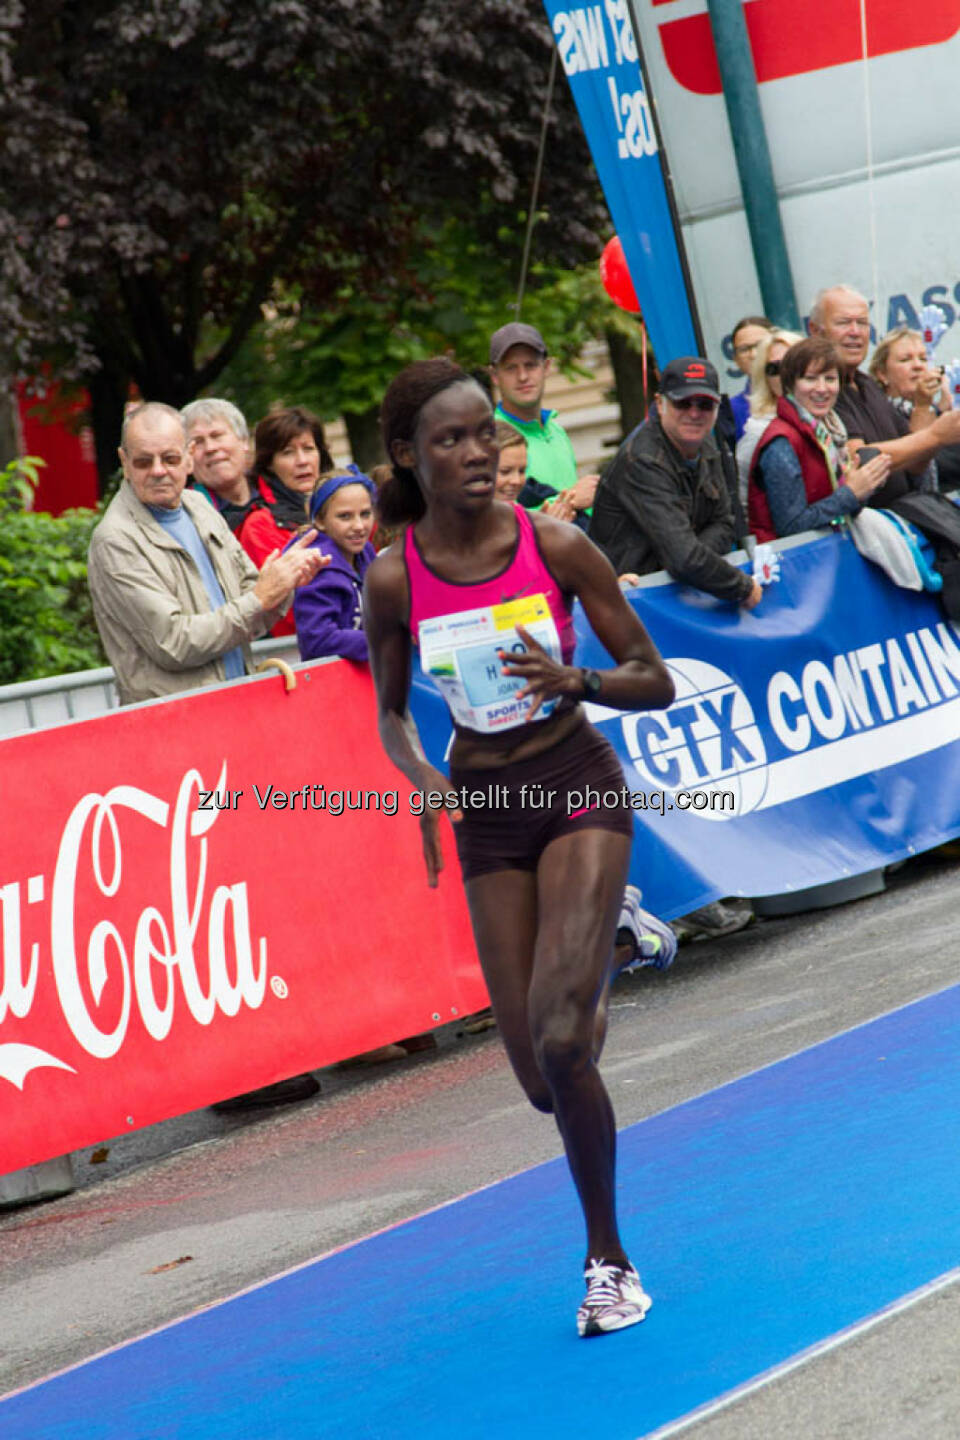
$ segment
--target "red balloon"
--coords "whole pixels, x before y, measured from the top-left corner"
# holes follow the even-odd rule
[[[640,312],[640,307],[624,254],[622,244],[618,236],[614,236],[605,246],[600,259],[600,274],[602,283],[609,297],[621,308],[630,313],[636,314]]]

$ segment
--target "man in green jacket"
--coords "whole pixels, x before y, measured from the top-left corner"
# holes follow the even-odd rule
[[[552,365],[544,340],[535,327],[513,321],[497,330],[490,340],[490,369],[500,397],[496,410],[497,418],[506,421],[522,434],[527,444],[527,477],[558,493],[575,488],[574,505],[577,510],[587,510],[592,503],[598,476],[584,476],[578,481],[576,461],[571,441],[557,418],[557,412],[542,407],[544,388]]]

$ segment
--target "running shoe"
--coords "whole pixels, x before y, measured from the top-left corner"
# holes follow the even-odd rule
[[[635,949],[632,959],[622,967],[620,973],[626,973],[651,964],[659,970],[667,970],[677,954],[677,938],[670,926],[640,906],[641,892],[633,885],[625,886],[621,912],[618,922],[618,941],[621,931],[627,931]]]
[[[577,1313],[577,1326],[580,1337],[589,1337],[614,1331],[631,1326],[643,1320],[652,1303],[651,1298],[643,1291],[639,1276],[632,1266],[624,1267],[591,1258],[583,1274],[587,1284],[587,1294]]]

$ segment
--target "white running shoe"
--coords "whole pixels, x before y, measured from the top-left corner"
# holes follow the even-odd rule
[[[670,926],[640,906],[641,892],[634,885],[626,885],[624,891],[622,906],[617,929],[629,931],[634,941],[634,957],[622,967],[620,973],[627,973],[643,966],[651,965],[660,970],[668,968],[676,956],[678,943],[676,935]]]
[[[615,1331],[638,1323],[643,1320],[652,1303],[651,1298],[643,1291],[639,1275],[631,1265],[626,1267],[591,1258],[584,1272],[588,1292],[577,1313],[577,1326],[580,1337],[589,1337]]]

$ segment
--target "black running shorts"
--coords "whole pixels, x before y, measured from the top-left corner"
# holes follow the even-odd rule
[[[464,881],[507,868],[534,871],[546,847],[558,837],[590,828],[601,828],[632,838],[633,822],[624,776],[615,750],[587,721],[559,743],[538,755],[502,766],[482,769],[451,767],[451,785],[466,796],[462,820],[453,827]],[[482,803],[471,805],[468,798],[473,791]]]

